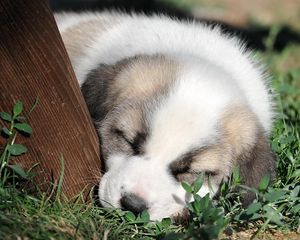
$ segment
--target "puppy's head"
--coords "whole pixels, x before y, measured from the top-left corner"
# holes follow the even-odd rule
[[[137,213],[147,210],[153,220],[180,214],[183,210],[186,203],[192,200],[190,195],[185,192],[181,185],[182,180],[192,184],[200,173],[205,173],[210,176],[205,182],[199,193],[202,197],[208,193],[213,196],[217,193],[220,183],[229,177],[234,166],[240,166],[242,176],[248,185],[255,186],[264,174],[273,172],[274,165],[273,156],[268,146],[264,132],[258,119],[248,106],[239,89],[231,80],[228,74],[206,62],[201,63],[202,68],[194,67],[192,63],[182,63],[163,56],[137,56],[120,62],[112,66],[102,65],[90,74],[82,89],[101,138],[101,152],[107,171],[101,180],[99,191],[100,202],[105,206],[114,206]]]

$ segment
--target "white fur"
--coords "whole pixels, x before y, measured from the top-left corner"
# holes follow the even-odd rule
[[[133,192],[148,201],[150,215],[152,219],[160,219],[181,211],[185,203],[191,199],[176,180],[171,177],[167,169],[169,164],[177,157],[193,149],[203,146],[216,140],[218,136],[217,124],[223,109],[236,103],[242,103],[248,106],[258,118],[266,133],[269,133],[272,120],[272,110],[271,97],[268,93],[267,83],[261,69],[256,67],[251,53],[246,51],[237,39],[221,34],[219,28],[212,28],[196,22],[180,22],[164,16],[155,16],[112,14],[74,14],[56,15],[61,33],[83,21],[104,18],[117,19],[116,23],[108,30],[95,35],[89,44],[85,46],[85,53],[81,58],[72,60],[74,69],[79,82],[83,83],[88,73],[101,63],[112,64],[122,59],[141,54],[164,54],[178,61],[182,67],[178,74],[176,83],[168,97],[161,100],[157,108],[149,118],[151,132],[146,144],[146,155],[141,157],[130,157],[118,152],[107,159],[108,171],[101,180],[99,193],[104,206],[110,206],[119,207],[119,200],[124,192]],[[210,192],[209,188],[206,184],[199,192],[203,196]],[[212,186],[211,196],[216,192],[217,186]],[[62,20],[69,18],[66,22]]]
[[[117,18],[119,23],[115,25],[109,30],[99,35],[95,34],[92,45],[86,46],[86,55],[74,62],[74,69],[79,82],[82,83],[89,72],[101,63],[112,64],[124,58],[140,54],[154,54],[159,53],[174,56],[180,59],[185,59],[190,56],[213,63],[231,75],[233,80],[237,83],[246,97],[251,108],[258,116],[261,123],[267,132],[269,132],[272,120],[271,105],[271,100],[267,91],[266,80],[262,74],[262,70],[256,67],[251,53],[246,51],[238,39],[221,34],[219,28],[215,28],[194,22],[180,22],[164,16],[156,16],[148,17],[143,15],[103,14],[90,14],[92,13],[78,14],[72,13],[70,22],[65,25],[61,21],[57,23],[62,32],[67,26],[77,24],[81,22],[99,18]],[[59,18],[60,14],[55,17]]]
[[[169,164],[177,158],[185,153],[209,144],[213,144],[218,135],[216,126],[221,113],[229,104],[233,104],[235,101],[244,102],[243,97],[239,96],[240,90],[236,84],[228,85],[227,82],[230,81],[230,76],[220,69],[210,64],[205,63],[201,64],[201,67],[195,68],[194,64],[188,61],[184,63],[184,70],[179,74],[177,84],[173,89],[172,92],[166,99],[162,100],[157,108],[148,120],[150,123],[150,135],[146,145],[146,155],[141,157],[131,157],[129,158],[125,155],[113,155],[107,161],[109,169],[102,179],[100,187],[100,195],[105,206],[119,206],[119,200],[124,193],[134,193],[147,200],[149,207],[149,212],[152,219],[161,219],[177,212],[181,210],[186,202],[192,200],[185,192],[177,181],[169,174],[168,169]],[[212,186],[213,190],[211,192],[208,185],[204,184],[199,193],[200,196],[205,196],[208,192],[212,197],[217,191],[218,186]],[[121,191],[115,191],[112,189],[121,189]]]

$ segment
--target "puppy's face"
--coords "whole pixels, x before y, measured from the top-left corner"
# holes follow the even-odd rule
[[[256,185],[258,177],[272,168],[272,158],[263,133],[255,115],[251,112],[239,94],[236,86],[228,86],[228,76],[224,72],[216,71],[211,65],[206,65],[204,69],[196,70],[161,56],[139,57],[111,66],[100,67],[97,72],[93,73],[83,87],[83,93],[88,92],[89,86],[94,85],[94,78],[98,76],[105,76],[105,87],[106,91],[101,108],[93,105],[95,96],[85,96],[91,112],[96,122],[101,141],[101,153],[106,165],[106,172],[101,180],[99,191],[99,195],[102,205],[117,207],[137,213],[147,210],[150,214],[151,219],[156,220],[181,214],[186,203],[192,200],[182,187],[180,182],[185,181],[192,184],[200,173],[208,175],[199,193],[200,197],[209,193],[212,197],[217,193],[220,183],[229,177],[234,166],[238,165],[245,176],[245,180],[251,185]],[[266,159],[260,160],[263,155]]]

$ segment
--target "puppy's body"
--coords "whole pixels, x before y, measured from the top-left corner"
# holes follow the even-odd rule
[[[246,183],[255,187],[263,175],[274,171],[274,160],[266,140],[272,124],[272,105],[266,80],[261,68],[254,61],[251,53],[246,52],[238,40],[221,34],[218,28],[213,28],[194,22],[181,22],[162,16],[130,15],[111,13],[56,14],[56,19],[77,77],[100,136],[102,155],[109,169],[101,181],[99,194],[104,206],[112,205],[138,212],[147,208],[152,219],[160,219],[180,212],[186,202],[191,200],[180,186],[181,181],[193,182],[199,172],[205,172],[211,175],[211,184],[205,183],[200,192],[200,196],[209,193],[213,196],[218,190],[219,184],[230,176],[234,166],[239,166]]]

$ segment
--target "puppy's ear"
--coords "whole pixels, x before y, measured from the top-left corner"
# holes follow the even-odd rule
[[[269,145],[266,136],[260,128],[256,135],[256,139],[254,145],[247,150],[246,148],[239,157],[238,162],[240,169],[241,176],[244,182],[244,184],[250,187],[258,187],[260,181],[265,175],[269,175],[272,181],[275,177],[276,173],[276,158]],[[243,204],[247,205],[254,199],[255,195],[249,192],[243,196]]]
[[[87,77],[84,83],[82,84],[81,89],[90,113],[94,121],[96,120],[99,121],[103,119],[107,112],[106,104],[109,92],[109,88],[118,72],[113,66],[101,64],[95,69],[91,70]]]
[[[88,75],[81,87],[82,92],[93,120],[99,122],[106,116],[107,112],[111,109],[116,105],[118,100],[120,102],[119,96],[130,83],[129,79],[125,79],[129,81],[119,80],[118,75],[129,66],[132,62],[138,60],[138,55],[133,57],[123,59],[116,63],[111,65],[103,64],[98,65],[96,68],[91,70]]]
[[[82,84],[81,89],[82,92],[93,120],[98,122],[102,120],[110,109],[113,107],[116,96],[120,90],[116,82],[116,78],[119,73],[123,70],[132,59],[125,59],[120,61],[113,65],[100,64],[98,67],[90,71],[84,83]]]

